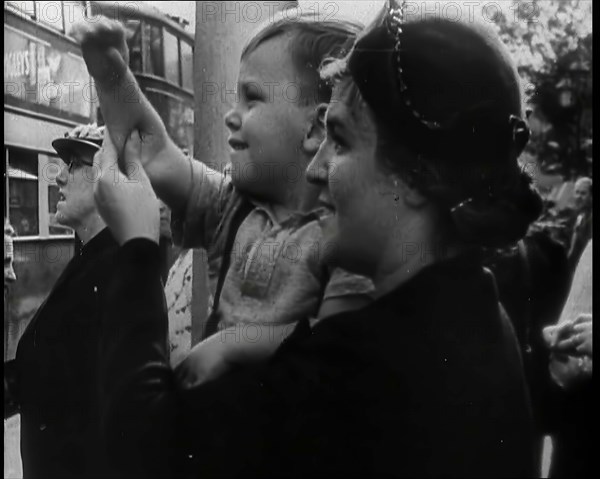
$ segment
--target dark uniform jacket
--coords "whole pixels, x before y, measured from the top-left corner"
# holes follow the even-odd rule
[[[113,462],[130,477],[300,477],[490,476],[509,477],[533,476],[532,420],[517,342],[509,320],[500,314],[493,278],[476,260],[461,258],[430,266],[396,290],[360,310],[329,317],[312,328],[303,320],[267,364],[240,369],[187,391],[178,388],[168,364],[166,347],[167,321],[159,275],[158,247],[147,240],[135,239],[121,248],[117,271],[111,283],[102,339],[102,402],[106,439]]]
[[[5,366],[14,373],[12,393],[21,414],[21,453],[25,478],[72,478],[101,477],[99,458],[97,399],[98,395],[97,365],[101,311],[104,304],[107,281],[112,276],[118,246],[107,227],[89,241],[68,264],[45,301],[30,322],[19,342],[15,360]]]

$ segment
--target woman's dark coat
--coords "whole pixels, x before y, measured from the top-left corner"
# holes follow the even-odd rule
[[[534,475],[531,415],[518,346],[510,322],[500,314],[493,277],[474,260],[464,257],[427,267],[407,283],[364,309],[327,318],[311,330],[304,320],[266,365],[238,370],[185,392],[177,387],[167,360],[167,319],[161,287],[158,246],[140,238],[124,245],[109,293],[102,342],[102,397],[106,438],[113,461],[129,476],[162,477],[284,477],[478,476],[521,477]],[[236,340],[223,334],[223,341]]]

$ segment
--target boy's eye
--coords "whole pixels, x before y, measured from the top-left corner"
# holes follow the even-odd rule
[[[262,97],[260,90],[257,86],[249,86],[244,89],[244,95],[247,101],[259,101],[263,98]]]
[[[331,143],[333,146],[335,152],[339,154],[340,153],[344,150],[345,145],[343,141],[339,138],[333,135],[328,135],[328,139]]]

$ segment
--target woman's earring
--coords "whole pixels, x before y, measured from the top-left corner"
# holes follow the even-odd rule
[[[399,200],[399,195],[396,193],[394,193],[394,201],[397,203]],[[398,180],[396,179],[394,179],[394,187],[397,188],[398,188]]]

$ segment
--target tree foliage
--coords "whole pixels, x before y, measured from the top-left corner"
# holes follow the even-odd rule
[[[513,1],[508,8],[496,11],[493,23],[516,60],[519,72],[525,83],[525,89],[534,112],[534,118],[538,125],[546,126],[534,132],[529,150],[539,161],[542,166],[557,168],[567,176],[591,174],[592,100],[592,0],[534,0],[530,1]]]

